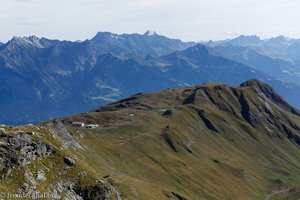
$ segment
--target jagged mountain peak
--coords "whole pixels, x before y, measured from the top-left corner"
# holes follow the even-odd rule
[[[123,39],[125,38],[121,35],[109,32],[98,32],[90,41],[95,44],[97,44],[110,41],[117,41],[121,39]]]
[[[158,35],[156,32],[148,31],[144,34],[139,34],[135,33],[129,34],[116,34],[108,32],[99,32],[95,37],[90,40],[93,45],[97,47],[99,52],[103,53],[112,52],[116,54],[122,55],[141,56],[153,55],[157,56],[166,55],[177,50],[183,50],[195,44],[193,43],[186,43],[176,39],[172,39],[164,36]]]
[[[142,35],[140,34],[135,33],[129,34],[118,34],[110,32],[98,32],[94,37],[94,38],[105,37],[115,37],[120,36],[118,37],[125,36],[132,36],[136,35],[141,36],[156,36],[158,35],[156,31],[148,30],[143,34]]]
[[[92,38],[96,38],[108,36],[116,35],[118,35],[110,32],[104,31],[106,32],[99,32]]]
[[[194,46],[186,49],[187,50],[182,51],[181,53],[187,56],[198,57],[213,56],[220,56],[220,54],[216,51],[210,47],[202,44],[198,44]]]
[[[255,35],[241,35],[235,38],[236,39],[245,39],[257,41],[261,40],[259,36]]]
[[[192,47],[188,48],[182,52],[189,53],[195,52],[194,53],[196,52],[199,53],[203,53],[208,54],[210,51],[212,49],[207,46],[202,44],[198,44]]]
[[[36,36],[20,37],[14,36],[11,40],[6,43],[7,46],[11,45],[26,46],[34,46],[39,48],[43,48],[44,46],[41,42],[42,39]]]
[[[262,42],[262,41],[259,36],[253,35],[248,36],[244,35],[240,35],[242,36],[239,36],[231,41],[229,42],[232,43],[234,45],[240,45],[244,46],[251,45],[256,45]]]
[[[281,35],[276,37],[270,38],[274,40],[285,41],[289,40],[290,39],[284,36],[285,35]]]
[[[288,38],[282,35],[268,39],[264,40],[267,42],[265,43],[269,45],[284,46],[288,46],[291,39]]]
[[[255,35],[241,35],[232,39],[228,39],[214,42],[211,41],[207,43],[210,46],[245,46],[258,45],[264,42],[265,41],[261,40],[259,36]]]
[[[148,30],[143,34],[146,36],[154,36],[159,35],[155,32],[157,31]]]
[[[39,37],[32,35],[34,36],[29,36],[27,37],[28,36],[21,37],[15,36],[9,41],[13,41],[26,42],[31,42],[33,43],[39,41],[40,39]]]

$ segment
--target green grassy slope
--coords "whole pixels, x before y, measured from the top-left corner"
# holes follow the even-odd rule
[[[213,200],[240,199],[258,200],[265,199],[272,191],[283,190],[278,194],[271,195],[269,199],[300,199],[300,119],[299,112],[291,107],[268,86],[256,80],[252,80],[239,87],[230,87],[224,84],[217,84],[209,83],[194,87],[179,89],[171,89],[151,94],[138,94],[126,99],[90,112],[45,123],[40,126],[42,138],[57,149],[59,153],[55,157],[42,160],[44,162],[56,160],[57,166],[64,165],[61,157],[68,155],[76,160],[76,164],[68,173],[67,177],[78,176],[79,171],[86,171],[88,175],[80,184],[93,185],[96,177],[108,177],[113,191],[112,199],[117,199],[118,194],[122,199],[209,199]],[[99,124],[99,128],[93,129],[71,127],[72,121],[79,121]],[[1,187],[7,186],[7,182],[0,182]],[[45,182],[43,187],[47,188],[50,183]],[[5,181],[13,181],[8,177]],[[53,168],[49,173],[55,172]]]

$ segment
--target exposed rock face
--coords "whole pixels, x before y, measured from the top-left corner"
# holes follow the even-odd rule
[[[253,79],[252,79],[241,84],[241,87],[252,87],[263,93],[267,97],[275,103],[283,108],[287,111],[291,112],[296,115],[300,116],[300,112],[299,110],[294,108],[290,105],[279,95],[268,85],[260,81]]]
[[[75,188],[75,192],[85,200],[105,200],[110,199],[111,195],[111,189],[107,187],[104,184],[98,183],[94,186],[88,187],[81,187]]]
[[[50,186],[48,190],[49,193],[53,194],[54,198],[52,199],[58,200],[62,199],[63,193],[64,195],[64,199],[69,200],[82,200],[84,199],[80,196],[76,194],[76,193],[73,189],[74,185],[78,184],[76,180],[68,181],[65,180],[63,183],[63,181],[55,183]]]
[[[111,199],[112,192],[112,186],[106,181],[97,181],[93,186],[89,186],[85,187],[81,186],[77,180],[72,180],[68,181],[64,181],[53,184],[52,184],[48,190],[55,197],[54,199],[60,200],[63,195],[65,200],[107,200]]]
[[[7,135],[7,133],[5,129],[4,128],[0,128],[0,137],[6,137]]]
[[[59,120],[55,120],[48,123],[48,127],[53,137],[58,138],[62,143],[63,148],[66,149],[73,148],[77,149],[81,149],[82,147],[74,137],[66,128],[63,123]]]
[[[51,155],[55,153],[55,149],[47,144],[41,140],[36,141],[32,139],[29,135],[24,132],[16,132],[15,134],[2,137],[2,144],[0,150],[1,161],[0,166],[0,173],[5,176],[9,171],[12,168],[19,166],[24,166],[30,163],[31,161],[41,159],[47,156]]]
[[[37,178],[36,176],[37,181],[45,181],[46,179],[45,174],[43,170],[41,170],[37,172]]]
[[[25,195],[33,199],[38,199],[44,196],[40,195],[49,195],[49,199],[81,200],[88,199],[95,200],[93,199],[109,200],[112,194],[112,186],[106,181],[96,181],[96,177],[91,177],[91,175],[83,171],[75,175],[71,172],[76,166],[76,161],[70,157],[66,156],[64,157],[53,147],[43,141],[40,135],[42,134],[31,131],[13,131],[7,132],[3,127],[0,131],[0,171],[1,179],[5,179],[4,181],[21,177],[15,177],[15,171],[22,171],[23,176],[19,185],[17,195]],[[55,137],[59,140],[64,139],[64,140],[71,139],[76,140],[64,129],[60,129],[63,131],[57,130],[56,134],[63,134],[59,138],[52,132],[49,136]],[[85,178],[89,180],[89,187],[81,186],[81,179]],[[42,187],[47,191],[41,192],[39,188],[39,184],[47,185]],[[54,165],[58,165],[54,171],[59,170],[58,175],[52,172]],[[62,159],[67,166],[60,164]],[[72,142],[68,145],[74,145]],[[46,179],[51,176],[50,180]],[[13,192],[9,190],[8,192]]]

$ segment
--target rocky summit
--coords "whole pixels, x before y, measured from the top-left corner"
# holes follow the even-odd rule
[[[231,86],[221,83],[206,83],[198,86],[175,89],[168,89],[160,92],[134,95],[128,98],[88,112],[64,118],[55,119],[35,126],[31,125],[16,127],[2,126],[0,130],[0,172],[1,177],[0,184],[1,192],[10,194],[9,199],[17,199],[17,194],[48,194],[53,199],[157,199],[193,200],[197,199],[223,200],[286,199],[296,200],[300,198],[300,111],[291,106],[269,86],[257,80],[250,80],[238,86]]]

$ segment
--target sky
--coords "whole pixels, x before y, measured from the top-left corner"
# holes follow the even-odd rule
[[[92,38],[97,32],[106,31],[117,33],[143,33],[147,30],[154,30],[159,34],[188,41],[216,40],[234,37],[241,34],[248,35],[256,34],[263,38],[274,37],[279,35],[283,35],[295,38],[300,38],[300,1],[296,0],[0,0],[0,41],[5,42],[15,36],[28,36],[33,35],[55,39],[68,40],[81,40]]]

